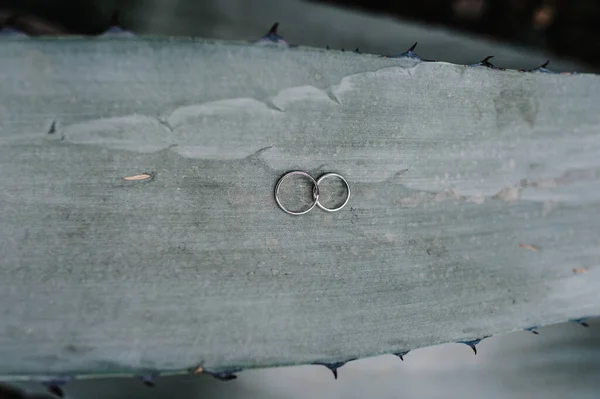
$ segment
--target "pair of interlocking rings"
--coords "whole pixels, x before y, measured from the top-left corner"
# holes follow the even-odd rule
[[[350,196],[350,188],[348,183],[344,177],[336,173],[327,173],[323,175],[317,180],[316,180],[306,172],[300,171],[292,171],[283,175],[276,184],[275,191],[275,199],[280,208],[285,212],[291,215],[302,215],[308,213],[316,206],[327,212],[335,212],[341,210],[348,203]],[[287,179],[296,175],[303,176],[309,178],[314,184],[312,193],[313,197],[313,202],[309,208],[301,211],[292,211],[286,208],[281,202],[279,196],[279,190],[283,182]],[[324,179],[337,176],[345,185],[347,194],[343,203],[339,206],[335,208],[328,208],[322,205],[319,201],[319,185]]]

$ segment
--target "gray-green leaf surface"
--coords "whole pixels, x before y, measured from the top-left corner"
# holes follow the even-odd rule
[[[513,330],[599,314],[600,204],[600,78],[592,75],[565,76],[521,73],[308,49],[281,49],[185,40],[26,40],[3,41],[0,50],[0,225],[0,374],[9,377],[183,370],[201,365],[208,369],[242,368],[341,360],[477,338]],[[300,218],[285,215],[272,197],[275,184],[284,171],[302,169],[316,176],[331,170],[347,177],[353,192],[347,207],[334,215],[316,209]],[[123,180],[145,172],[153,177],[146,180]]]

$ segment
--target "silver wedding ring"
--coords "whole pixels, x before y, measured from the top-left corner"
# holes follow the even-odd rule
[[[336,173],[326,173],[319,178],[316,182],[316,184],[313,190],[313,197],[318,207],[325,211],[330,212],[335,212],[340,210],[345,207],[349,200],[350,196],[350,188],[348,183],[346,179],[342,176]],[[327,208],[321,204],[318,200],[318,190],[319,185],[322,181],[329,177],[336,177],[340,179],[346,185],[347,195],[345,201],[339,206],[335,208]],[[315,198],[315,190],[317,191],[317,194]]]
[[[339,174],[335,173],[327,173],[323,175],[316,180],[306,172],[300,171],[292,171],[283,175],[276,184],[275,191],[275,199],[279,207],[288,214],[293,215],[302,215],[308,213],[316,206],[325,211],[330,212],[335,212],[340,210],[345,207],[349,200],[350,196],[350,189],[349,184],[345,178]],[[295,175],[300,175],[309,178],[313,183],[313,189],[312,193],[313,197],[313,202],[307,209],[299,211],[292,211],[286,208],[282,203],[279,197],[279,191],[283,181]],[[325,178],[337,177],[345,184],[347,193],[345,200],[341,205],[335,208],[328,208],[319,202],[319,185]]]
[[[275,189],[275,198],[277,203],[282,210],[287,213],[291,215],[302,215],[307,213],[311,211],[317,204],[319,195],[318,190],[318,185],[314,178],[307,173],[302,171],[292,171],[282,176],[278,182]],[[291,211],[284,207],[279,198],[279,190],[283,182],[290,177],[295,175],[299,175],[307,177],[313,182],[313,202],[311,206],[307,209],[302,211]]]

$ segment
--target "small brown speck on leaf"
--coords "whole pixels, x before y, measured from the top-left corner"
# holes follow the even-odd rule
[[[196,368],[193,372],[195,374],[200,374],[204,372],[204,370],[202,366],[200,366]]]
[[[588,270],[588,268],[584,267],[577,267],[579,268],[574,268],[572,269],[573,273],[577,274],[586,273]]]
[[[535,252],[539,252],[540,248],[536,246],[528,244],[519,244],[520,248],[526,249]]]
[[[146,180],[152,178],[152,175],[147,173],[142,173],[144,174],[140,174],[131,176],[127,176],[123,178],[123,180],[130,181],[135,181]]]

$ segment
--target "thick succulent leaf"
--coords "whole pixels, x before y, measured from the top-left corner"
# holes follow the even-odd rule
[[[349,359],[384,353],[397,353],[445,342],[475,343],[485,336],[599,314],[600,142],[599,77],[591,75],[570,76],[528,73],[321,50],[182,40],[100,39],[6,40],[0,48],[0,172],[0,373],[5,379],[118,373],[142,375],[198,369],[229,379],[237,369],[288,364],[340,364]],[[283,172],[300,169],[317,176],[330,171],[342,174],[351,185],[352,197],[343,211],[329,214],[318,209],[300,217],[286,215],[276,205],[272,191]],[[335,203],[337,192],[323,197]],[[294,202],[291,189],[284,198]]]

